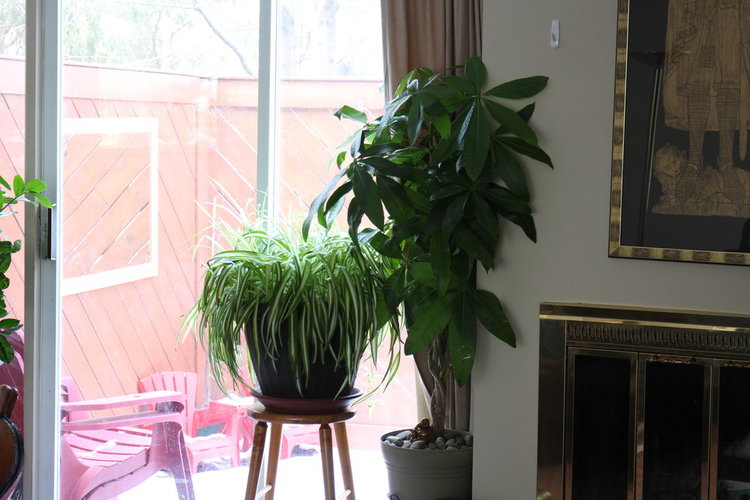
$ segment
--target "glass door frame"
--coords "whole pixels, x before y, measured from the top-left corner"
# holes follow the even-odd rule
[[[30,500],[59,499],[59,462],[60,411],[59,392],[61,341],[59,337],[61,301],[60,289],[61,267],[56,257],[60,254],[60,241],[55,237],[53,229],[59,227],[60,211],[28,206],[25,212],[25,306],[24,393],[24,497]],[[61,158],[60,129],[62,108],[61,103],[61,45],[60,26],[61,0],[27,0],[26,5],[26,85],[25,108],[25,173],[27,178],[41,178],[48,184],[46,195],[54,205],[61,199],[58,175]]]

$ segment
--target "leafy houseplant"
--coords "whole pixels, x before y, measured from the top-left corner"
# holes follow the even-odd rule
[[[336,159],[340,170],[313,203],[302,230],[305,235],[315,218],[326,228],[341,209],[345,196],[352,193],[347,215],[350,234],[355,241],[366,242],[394,262],[395,270],[385,283],[385,301],[391,315],[403,304],[408,334],[404,349],[408,355],[429,347],[429,368],[436,385],[429,407],[437,435],[444,433],[445,388],[452,376],[461,386],[468,381],[474,363],[477,319],[495,336],[514,347],[515,336],[498,299],[489,291],[478,289],[475,277],[479,263],[486,271],[495,267],[495,252],[501,237],[498,215],[517,225],[535,242],[536,232],[531,214],[530,197],[519,154],[553,166],[549,157],[539,146],[537,137],[528,122],[534,111],[534,103],[515,111],[501,101],[532,97],[546,86],[547,77],[537,76],[515,80],[485,90],[486,68],[479,58],[470,58],[462,69],[465,76],[440,75],[422,67],[414,70],[405,77],[386,106],[383,115],[368,123],[364,114],[345,105],[335,115],[363,122],[361,129],[353,135],[348,153],[343,151]],[[365,215],[374,227],[359,230]]]
[[[392,351],[398,338],[396,329],[378,320],[377,304],[382,302],[382,286],[388,275],[387,263],[368,246],[354,247],[348,236],[317,236],[305,242],[294,241],[290,236],[262,229],[248,228],[238,234],[231,250],[218,253],[209,260],[201,294],[186,319],[186,324],[193,324],[207,347],[208,357],[217,381],[222,382],[224,368],[235,382],[242,382],[242,361],[238,353],[243,329],[255,373],[263,395],[298,398],[333,398],[351,389],[361,359],[367,350],[375,357],[377,348],[388,335]],[[388,374],[395,370],[398,357],[390,356]]]
[[[10,286],[10,281],[6,273],[10,266],[13,253],[18,252],[21,248],[21,240],[12,241],[0,240],[0,362],[9,363],[14,359],[13,349],[6,336],[17,331],[23,326],[18,319],[8,317],[7,304],[5,298],[5,290]],[[12,185],[0,175],[0,195],[2,199],[0,206],[0,218],[14,214],[11,206],[23,202],[34,204],[39,204],[47,208],[52,208],[52,204],[42,193],[46,188],[45,183],[38,179],[32,179],[27,184],[19,174],[13,178]]]

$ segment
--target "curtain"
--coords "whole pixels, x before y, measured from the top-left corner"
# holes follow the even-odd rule
[[[470,56],[481,56],[481,22],[482,0],[381,0],[386,98],[390,98],[398,84],[408,71],[417,67],[426,67],[439,72],[456,65],[462,65]]]
[[[481,56],[481,32],[482,0],[381,0],[386,98],[390,98],[402,78],[411,70],[417,67],[427,67],[437,73],[463,63],[471,56]],[[461,430],[469,430],[470,404],[470,382],[460,388],[451,380],[446,389],[446,427]],[[425,398],[419,402],[420,418],[427,413],[428,401],[434,385],[432,377],[427,367],[427,355],[425,350],[414,356],[419,375],[418,390]]]

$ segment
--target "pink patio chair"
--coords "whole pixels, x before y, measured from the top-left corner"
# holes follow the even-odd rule
[[[22,493],[18,487],[20,482],[23,458],[23,445],[21,436],[16,426],[9,420],[16,401],[18,393],[16,389],[6,385],[0,385],[0,500],[12,500],[21,499]]]
[[[221,405],[211,404],[206,408],[196,408],[197,373],[191,372],[160,372],[141,379],[138,384],[138,390],[142,392],[160,390],[178,391],[186,396],[186,404],[184,409],[185,423],[185,439],[192,472],[196,472],[199,463],[207,459],[225,456],[229,456],[232,466],[236,467],[240,465],[240,421],[242,417],[242,407],[226,407]],[[200,429],[219,425],[218,431],[209,435],[199,436]]]
[[[110,499],[134,487],[160,470],[167,470],[173,475],[180,500],[195,500],[192,479],[182,430],[184,419],[182,412],[184,405],[184,395],[175,391],[161,391],[83,401],[79,400],[80,394],[71,377],[63,378],[64,400],[60,405],[63,415],[61,445],[61,500],[101,500]],[[137,406],[150,405],[155,409],[120,415],[96,418],[80,418],[92,411],[107,410]],[[152,426],[147,430],[136,426]]]

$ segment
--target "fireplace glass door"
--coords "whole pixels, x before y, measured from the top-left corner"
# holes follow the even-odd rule
[[[638,464],[642,463],[642,487],[637,489],[642,491],[642,500],[700,500],[705,497],[703,491],[707,486],[707,467],[708,433],[704,431],[708,422],[709,409],[705,393],[709,388],[710,366],[706,367],[706,361],[693,358],[684,358],[642,355],[640,361],[638,424],[638,449],[644,451],[637,456]]]
[[[717,486],[716,500],[750,500],[750,363],[742,363],[716,360],[715,364],[718,375],[717,383],[718,387],[718,400],[715,405],[717,412],[718,434],[715,452],[717,458],[715,466],[715,482]]]

